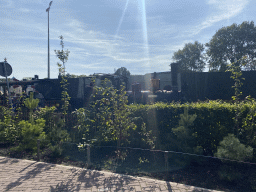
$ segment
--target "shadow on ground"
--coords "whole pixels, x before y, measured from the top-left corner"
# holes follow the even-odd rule
[[[25,181],[29,179],[37,177],[35,176],[41,173],[48,170],[55,166],[56,165],[51,164],[41,163],[34,162],[32,163],[31,163],[27,166],[20,170],[17,170],[17,173],[21,173],[25,171],[31,167],[34,166],[34,168],[33,168],[27,172],[26,173],[24,176],[19,177],[16,181],[9,183],[6,187],[6,191],[11,190],[11,189],[20,185]],[[8,164],[11,166],[14,163],[18,163],[23,160],[21,160],[17,159],[5,158],[0,160],[0,164]],[[5,165],[7,166],[9,165]]]
[[[82,171],[74,173],[73,173],[71,178],[69,178],[64,182],[59,183],[55,186],[50,186],[50,191],[53,192],[59,192],[66,191],[73,192],[78,191],[82,188],[84,189],[82,190],[90,189],[93,187],[98,191],[122,191],[124,190],[135,191],[135,187],[128,186],[131,182],[135,180],[134,178],[124,175],[120,175],[116,174],[116,176],[112,176],[105,178],[104,179],[104,174],[100,172],[91,170],[82,170]],[[74,183],[73,177],[77,177],[76,183]]]

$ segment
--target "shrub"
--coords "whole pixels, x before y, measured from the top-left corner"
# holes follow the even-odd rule
[[[245,161],[251,159],[253,155],[253,148],[249,146],[247,148],[244,144],[240,143],[239,139],[234,136],[234,134],[228,134],[228,136],[224,137],[223,141],[221,141],[217,151],[214,155],[219,158],[223,158],[240,161]],[[225,180],[230,182],[235,181],[241,178],[242,174],[241,170],[239,170],[237,165],[231,162],[227,162],[221,166],[219,170],[219,175],[222,180]]]
[[[13,111],[9,108],[7,107],[1,106],[0,109],[2,117],[0,120],[0,141],[2,142],[6,142],[10,144],[14,144],[18,142],[20,138],[20,131],[17,127],[13,117],[14,117]]]
[[[224,137],[223,141],[221,141],[216,153],[215,152],[215,156],[221,158],[225,158],[233,160],[243,161],[251,159],[253,155],[253,148],[249,146],[247,148],[244,144],[240,143],[239,139],[234,136],[234,134],[228,134],[228,136]]]
[[[43,129],[45,125],[45,120],[43,119],[38,119],[33,122],[25,121],[24,120],[19,123],[18,126],[21,130],[21,133],[22,139],[19,146],[19,150],[24,150],[29,151],[36,152],[37,148],[37,141],[38,139],[43,140],[45,139],[45,132],[43,132]]]

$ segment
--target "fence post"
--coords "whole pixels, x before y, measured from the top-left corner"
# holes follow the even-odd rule
[[[165,167],[167,173],[169,168],[168,156],[168,152],[166,152],[164,153],[165,161]]]
[[[38,138],[37,143],[37,161],[40,161],[40,140]]]
[[[90,146],[91,145],[87,144],[87,165],[90,166],[91,165],[90,154]]]

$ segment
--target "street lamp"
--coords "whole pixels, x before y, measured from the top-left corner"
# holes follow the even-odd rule
[[[49,51],[50,53],[49,42],[49,15],[50,7],[52,3],[52,0],[49,4],[49,6],[46,10],[47,13],[48,11],[48,79],[50,79],[50,54]]]

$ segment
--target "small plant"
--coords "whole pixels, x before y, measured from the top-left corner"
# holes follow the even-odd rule
[[[29,110],[30,121],[33,121],[33,115],[32,117],[33,111],[36,107],[37,108],[39,101],[39,99],[34,99],[33,92],[30,92],[30,97],[25,99],[24,103],[25,105]]]
[[[0,141],[6,142],[10,144],[14,144],[19,141],[20,137],[20,131],[17,127],[15,122],[13,118],[13,113],[12,109],[7,107],[1,106],[1,113],[3,116],[3,120],[0,120]]]
[[[179,146],[183,151],[184,152],[192,152],[191,149],[193,146],[194,142],[194,138],[192,135],[192,131],[190,128],[193,124],[194,120],[198,117],[197,116],[196,114],[190,115],[188,113],[188,107],[184,108],[184,114],[180,114],[179,126],[177,128],[173,128],[172,130],[175,135],[176,135],[179,142]]]
[[[220,145],[217,150],[217,153],[215,153],[215,156],[221,158],[226,158],[228,159],[242,161],[251,159],[253,155],[253,148],[249,146],[247,148],[244,144],[240,143],[239,139],[234,136],[234,134],[228,134],[228,136],[224,137],[223,141],[220,142]]]
[[[239,139],[234,136],[236,135],[232,134],[228,134],[228,136],[224,137],[223,141],[221,141],[216,153],[215,154],[216,157],[220,158],[224,158],[232,160],[243,161],[250,160],[253,156],[253,148],[249,146],[247,148],[244,144],[240,143]],[[231,182],[239,179],[242,175],[241,173],[233,163],[229,162],[221,166],[219,171],[219,175],[221,179]]]
[[[242,62],[246,59],[244,58],[242,58],[242,59],[236,62],[237,63],[232,63],[229,65],[229,69],[227,71],[231,72],[231,74],[230,79],[231,77],[234,81],[234,85],[232,87],[234,90],[234,96],[232,96],[232,100],[233,100],[237,107],[235,111],[235,117],[233,117],[233,119],[235,123],[234,130],[233,128],[233,132],[238,138],[238,134],[240,130],[239,121],[241,115],[240,110],[241,112],[240,106],[238,105],[240,101],[242,94],[241,88],[243,84],[242,81],[242,80],[246,80],[240,76],[242,76],[242,73],[240,65],[237,64],[241,62]],[[243,63],[242,66],[244,65]]]
[[[32,122],[22,120],[18,125],[18,126],[21,130],[21,133],[22,139],[20,143],[19,148],[21,150],[25,150],[29,151],[36,152],[37,148],[37,141],[38,139],[42,141],[43,140],[44,140],[46,136],[44,131],[43,130],[45,124],[45,120],[43,119],[38,119]]]
[[[36,152],[37,148],[37,140],[44,140],[45,138],[44,125],[45,127],[45,120],[42,118],[34,120],[33,113],[34,109],[37,108],[39,101],[38,99],[34,99],[33,96],[33,92],[30,92],[30,97],[26,99],[25,98],[24,104],[29,110],[29,117],[30,117],[28,121],[23,120],[19,122],[17,126],[20,131],[21,129],[21,140],[17,149],[20,151],[27,150],[25,151],[29,151]]]

